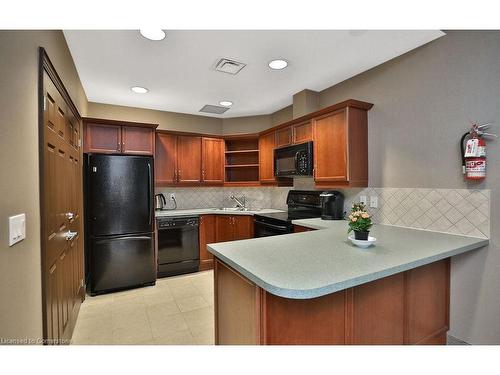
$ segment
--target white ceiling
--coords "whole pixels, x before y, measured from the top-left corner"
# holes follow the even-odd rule
[[[441,31],[368,31],[362,32],[332,31],[168,31],[165,40],[155,42],[143,38],[138,31],[63,31],[89,101],[194,114],[206,104],[218,105],[220,100],[231,100],[234,106],[224,114],[215,117],[233,117],[271,113],[292,103],[292,95],[304,89],[322,90],[444,35]],[[213,67],[219,59],[223,57],[236,60],[248,65],[236,75],[214,71]],[[279,58],[287,59],[289,67],[281,71],[273,71],[268,68],[268,61]],[[143,86],[149,89],[149,93],[140,95],[130,91],[130,86]]]

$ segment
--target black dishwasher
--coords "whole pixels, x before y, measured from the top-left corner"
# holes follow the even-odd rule
[[[158,260],[157,277],[164,277],[199,271],[199,217],[157,217],[158,239]]]

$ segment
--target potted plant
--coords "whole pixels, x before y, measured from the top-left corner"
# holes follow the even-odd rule
[[[358,203],[354,203],[352,206],[351,211],[348,217],[349,221],[349,226],[348,233],[354,231],[356,241],[357,240],[368,240],[369,231],[372,225],[371,217],[367,211],[366,213],[366,206],[362,202]]]

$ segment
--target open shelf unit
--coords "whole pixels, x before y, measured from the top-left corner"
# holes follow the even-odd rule
[[[259,160],[258,139],[258,135],[245,137],[237,137],[225,139],[225,184],[238,184],[259,183]]]

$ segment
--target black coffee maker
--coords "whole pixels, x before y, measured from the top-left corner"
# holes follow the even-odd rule
[[[344,215],[344,196],[341,192],[337,191],[325,191],[320,194],[321,204],[322,208],[322,212],[321,219],[326,220],[342,220]]]

